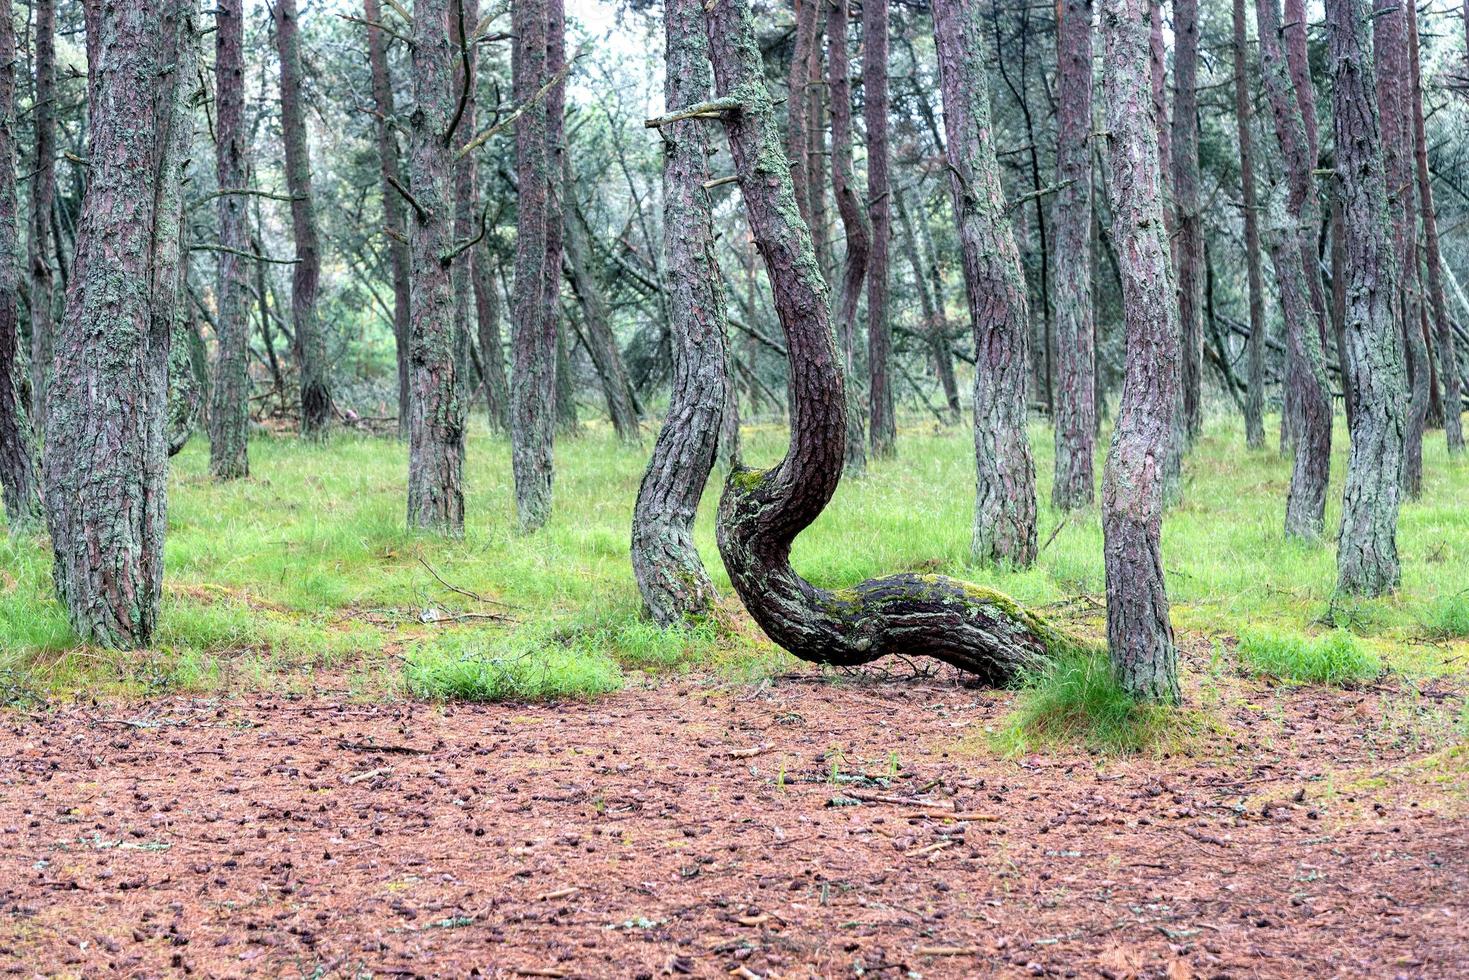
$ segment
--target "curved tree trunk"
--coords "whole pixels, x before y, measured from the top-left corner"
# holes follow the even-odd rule
[[[870,441],[874,457],[890,457],[896,453],[896,429],[893,385],[891,379],[892,340],[888,306],[890,266],[889,255],[891,236],[891,194],[889,164],[888,0],[864,0],[862,9],[864,42],[862,66],[868,178],[868,214],[871,226],[870,259],[868,269],[868,388]]]
[[[1175,432],[1180,355],[1177,306],[1172,289],[1168,246],[1165,237],[1156,123],[1150,110],[1147,80],[1149,12],[1147,0],[1104,0],[1102,26],[1105,53],[1103,82],[1113,199],[1113,240],[1117,245],[1127,342],[1126,371],[1117,419],[1104,471],[1102,499],[1108,640],[1114,666],[1124,687],[1137,698],[1167,702],[1178,701],[1177,653],[1170,619],[1160,542],[1166,475],[1160,467]]]
[[[843,356],[848,403],[847,410],[846,465],[849,472],[861,472],[865,467],[865,435],[861,426],[862,408],[860,397],[863,387],[857,377],[855,323],[872,245],[872,231],[854,184],[852,157],[852,109],[847,42],[849,11],[847,0],[822,0],[827,3],[827,86],[831,104],[831,163],[833,190],[844,230],[846,249],[837,316],[837,333]],[[871,126],[869,122],[869,174],[873,166]],[[869,338],[869,366],[875,371],[874,352]],[[873,39],[866,38],[870,54]],[[874,411],[872,424],[878,423]]]
[[[730,388],[724,294],[716,261],[710,199],[703,185],[708,176],[708,143],[701,120],[687,119],[662,125],[665,247],[673,353],[673,378],[669,408],[638,491],[633,518],[631,552],[633,570],[647,610],[655,622],[666,627],[705,613],[712,604],[715,592],[693,540],[693,526],[699,502],[714,463]],[[665,104],[671,113],[708,100],[713,85],[700,0],[665,0],[666,63]]]
[[[166,448],[164,436],[169,343],[179,290],[182,169],[193,132],[186,99],[195,70],[196,10],[191,1],[118,0],[103,6],[89,28],[101,57],[92,86],[93,105],[109,108],[93,114],[89,146],[90,178],[77,231],[76,250],[65,310],[55,337],[54,373],[47,391],[47,444],[42,473],[54,555],[54,581],[71,623],[82,641],[123,648],[146,645],[156,625],[162,581],[166,501]]]
[[[227,480],[248,476],[249,388],[248,363],[250,334],[248,269],[244,265],[249,248],[247,197],[225,192],[217,200],[219,240],[225,250],[217,258],[216,319],[217,350],[209,416],[210,472],[216,479]],[[216,172],[220,191],[245,190],[248,182],[246,158],[248,136],[244,123],[244,69],[242,0],[219,0],[216,6],[215,102],[216,106]]]
[[[55,191],[55,0],[35,0],[32,7],[34,43],[34,84],[33,99],[34,153],[30,184],[28,257],[30,310],[30,392],[33,426],[38,443],[44,431],[45,393],[51,369],[53,347],[54,285],[50,260],[52,245],[51,231],[52,209]]]
[[[1396,540],[1405,434],[1406,372],[1395,313],[1397,272],[1388,216],[1387,193],[1371,52],[1369,48],[1366,0],[1326,0],[1327,32],[1331,71],[1336,183],[1342,206],[1346,262],[1345,331],[1356,400],[1351,416],[1351,449],[1345,483],[1338,555],[1339,588],[1345,593],[1372,596],[1395,590],[1401,579]]]
[[[467,265],[466,255],[454,256],[456,198],[452,119],[456,111],[452,64],[455,58],[449,35],[450,0],[416,0],[412,65],[414,109],[409,118],[409,165],[415,213],[409,225],[411,280],[409,447],[407,525],[411,529],[462,535],[464,519],[462,472],[464,452],[464,410],[457,375],[454,264]]]
[[[1203,231],[1199,192],[1199,144],[1197,74],[1199,47],[1198,0],[1174,0],[1175,65],[1171,155],[1178,246],[1176,258],[1181,336],[1182,434],[1190,445],[1202,431],[1202,373],[1204,293]]]
[[[331,421],[332,403],[327,375],[327,351],[318,312],[318,298],[321,258],[312,194],[312,174],[302,100],[302,73],[296,0],[276,0],[272,8],[280,66],[281,122],[287,184],[292,199],[291,208],[296,263],[293,268],[292,293],[293,346],[300,379],[301,434],[315,439],[325,435]]]
[[[1248,384],[1244,410],[1247,447],[1254,449],[1262,448],[1265,442],[1263,429],[1266,335],[1256,193],[1254,176],[1252,128],[1253,100],[1248,72],[1246,7],[1245,0],[1232,0],[1232,29],[1235,107],[1240,161],[1240,176],[1246,258],[1250,332],[1248,356]]]
[[[934,656],[995,684],[1007,683],[1061,651],[1080,644],[997,593],[939,576],[897,575],[834,592],[816,588],[796,574],[789,563],[790,543],[817,517],[832,497],[842,473],[846,400],[829,316],[828,291],[796,204],[755,37],[748,0],[726,0],[705,10],[707,35],[723,117],[748,218],[767,268],[791,359],[791,443],[783,460],[769,471],[737,470],[730,475],[720,506],[717,541],[732,583],[753,617],[774,641],[803,660],[842,665],[864,664],[889,653]]]
[[[388,254],[394,291],[393,325],[398,375],[398,430],[400,438],[407,438],[409,410],[409,341],[411,310],[410,262],[405,228],[403,202],[390,181],[402,181],[398,146],[393,131],[395,100],[386,54],[386,42],[380,29],[368,27],[368,47],[372,93],[376,114],[375,126],[380,170],[380,191],[383,202]],[[365,19],[373,23],[380,23],[382,16],[380,0],[364,0]],[[467,6],[475,0],[465,0]],[[466,19],[470,16],[466,6]]]
[[[939,0],[934,7],[934,28],[943,97],[950,190],[958,228],[970,314],[975,337],[974,431],[977,471],[977,494],[971,553],[976,561],[1025,568],[1036,558],[1036,502],[1034,467],[1026,431],[1026,350],[1029,327],[1027,292],[992,145],[988,89],[984,66],[983,33],[978,0]]]
[[[1091,232],[1092,212],[1092,110],[1093,0],[1067,0],[1058,6],[1057,43],[1058,79],[1057,193],[1051,215],[1056,248],[1052,293],[1055,301],[1056,391],[1054,417],[1055,462],[1052,495],[1053,506],[1063,511],[1090,506],[1094,501],[1095,415]]]
[[[534,97],[546,78],[547,36],[546,0],[520,0],[512,6],[512,29],[514,34],[513,89],[515,103],[526,107],[515,123],[517,194],[517,228],[512,335],[511,416],[512,465],[519,523],[523,532],[541,528],[551,514],[553,461],[552,451],[555,417],[556,320],[548,315],[545,293],[549,182],[546,102]]]

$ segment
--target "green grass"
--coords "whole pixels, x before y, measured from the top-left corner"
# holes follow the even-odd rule
[[[457,649],[443,645],[427,647],[409,656],[405,669],[406,684],[412,693],[424,698],[476,701],[534,701],[565,698],[589,698],[620,689],[625,679],[617,662],[593,644],[563,645],[554,638],[527,632],[503,639],[468,639]]]
[[[1351,633],[1343,629],[1337,629],[1318,637],[1264,630],[1246,630],[1239,637],[1239,656],[1245,668],[1255,674],[1290,681],[1341,686],[1364,683],[1378,676],[1383,669],[1379,656]]]
[[[251,443],[252,478],[218,485],[207,477],[207,445],[198,437],[173,461],[162,624],[153,651],[126,653],[79,648],[51,589],[49,549],[43,540],[0,537],[0,694],[11,700],[54,694],[306,685],[329,671],[344,672],[367,697],[412,689],[430,666],[504,657],[503,650],[529,651],[529,661],[562,664],[568,652],[604,658],[624,673],[710,671],[737,678],[760,676],[790,665],[737,610],[713,541],[713,513],[723,475],[717,474],[699,512],[695,540],[727,604],[708,624],[667,634],[644,621],[628,561],[629,520],[649,446],[624,448],[603,425],[557,443],[555,513],[545,530],[528,538],[516,534],[508,444],[472,424],[465,471],[468,523],[463,541],[413,535],[404,529],[406,450],[397,441],[338,432],[325,446],[258,434]],[[1326,616],[1347,624],[1394,669],[1420,674],[1464,669],[1464,583],[1469,581],[1469,467],[1449,463],[1438,433],[1425,444],[1425,492],[1403,507],[1399,538],[1404,584],[1398,596],[1334,605],[1335,559],[1332,545],[1287,543],[1280,532],[1290,465],[1272,450],[1247,451],[1233,416],[1215,420],[1185,463],[1184,501],[1165,518],[1163,551],[1174,620],[1186,653],[1250,629],[1302,637]],[[1048,505],[1052,434],[1039,423],[1031,430],[1041,491],[1040,540],[1053,537],[1034,568],[1020,573],[972,566],[967,557],[974,495],[970,429],[914,423],[902,429],[897,460],[873,460],[865,478],[844,481],[829,509],[794,545],[795,567],[819,585],[840,588],[874,575],[907,569],[949,574],[1006,592],[1044,612],[1096,640],[1104,626],[1096,604],[1104,595],[1100,525],[1095,511],[1062,520]],[[746,427],[745,456],[758,467],[778,461],[786,436],[781,426]],[[1347,439],[1338,428],[1327,526],[1336,526]],[[449,583],[494,601],[482,604],[439,584],[424,563]],[[505,614],[507,621],[452,616]],[[1445,642],[1423,644],[1426,630]]]

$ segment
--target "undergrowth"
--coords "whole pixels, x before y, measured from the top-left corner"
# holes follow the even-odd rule
[[[1288,681],[1343,686],[1368,682],[1382,672],[1382,663],[1377,654],[1351,633],[1342,628],[1318,637],[1312,637],[1266,630],[1247,630],[1240,633],[1238,649],[1242,665],[1252,673]]]

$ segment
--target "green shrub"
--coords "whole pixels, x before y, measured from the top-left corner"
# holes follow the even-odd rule
[[[473,701],[534,701],[567,698],[588,698],[620,689],[623,677],[616,663],[604,653],[584,645],[562,646],[549,639],[521,636],[479,647],[466,649],[456,645],[427,647],[409,656],[405,670],[408,688],[419,697]]]
[[[1248,631],[1240,635],[1238,649],[1243,664],[1251,673],[1292,681],[1343,686],[1367,681],[1381,673],[1382,665],[1379,656],[1346,630],[1338,629],[1319,637],[1309,637],[1298,634],[1267,631]]]
[[[1016,708],[994,739],[995,747],[1005,755],[1020,755],[1048,746],[1080,745],[1102,754],[1132,753],[1165,743],[1178,733],[1182,715],[1174,709],[1136,702],[1121,686],[1105,653],[1065,655],[1027,680]]]
[[[1422,620],[1423,632],[1429,638],[1439,640],[1457,639],[1469,637],[1469,589],[1453,595],[1440,598],[1428,606]]]

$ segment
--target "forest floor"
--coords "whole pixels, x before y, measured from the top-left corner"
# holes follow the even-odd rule
[[[324,675],[312,694],[155,698],[6,713],[0,727],[0,972],[23,976],[588,977],[986,977],[1469,976],[1469,749],[1454,732],[1463,689],[1440,679],[1416,685],[1391,678],[1359,690],[1279,685],[1208,669],[1198,648],[1185,665],[1217,686],[1188,696],[1212,704],[1209,722],[1175,750],[1109,759],[1067,750],[1006,760],[987,747],[1016,695],[971,689],[939,678],[839,677],[804,668],[751,685],[696,675],[637,684],[595,701],[532,706],[361,702]]]

